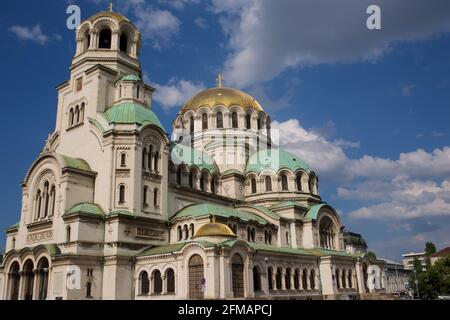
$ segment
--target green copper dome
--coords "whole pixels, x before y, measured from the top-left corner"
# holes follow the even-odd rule
[[[115,123],[116,124],[132,124],[134,123],[143,126],[148,124],[152,124],[160,128],[163,132],[167,132],[161,123],[159,119],[155,113],[142,105],[135,103],[124,103],[115,105],[108,109],[104,114],[109,124]]]
[[[269,150],[265,149],[258,152],[253,153],[248,160],[246,167],[245,173],[254,172],[257,174],[265,170],[270,170],[276,173],[281,169],[289,169],[295,172],[300,169],[304,169],[308,174],[311,170],[308,164],[301,159],[295,155],[289,152],[285,151],[281,149],[273,149]]]

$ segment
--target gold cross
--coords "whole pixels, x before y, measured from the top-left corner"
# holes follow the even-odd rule
[[[112,12],[113,10],[113,2],[111,1],[109,5],[109,12]]]
[[[217,80],[216,78],[217,83],[217,87],[220,88],[222,88],[222,84],[223,78],[222,74],[219,73],[218,76]]]

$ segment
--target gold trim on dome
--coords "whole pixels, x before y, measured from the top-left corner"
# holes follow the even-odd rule
[[[252,97],[246,93],[237,89],[226,87],[216,87],[218,88],[213,88],[202,91],[189,100],[183,107],[181,111],[183,114],[191,110],[196,111],[203,107],[207,107],[211,109],[218,105],[222,105],[228,108],[234,105],[238,105],[245,109],[247,108],[251,108],[257,111],[263,111],[263,109],[259,103]]]

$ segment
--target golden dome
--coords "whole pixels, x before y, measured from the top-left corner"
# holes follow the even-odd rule
[[[207,107],[211,109],[217,105],[223,105],[228,108],[234,105],[238,105],[245,109],[247,108],[251,108],[257,111],[263,111],[261,105],[252,97],[246,93],[240,90],[232,88],[224,87],[219,86],[219,87],[209,89],[202,91],[189,100],[182,108],[181,113],[183,114],[190,110],[195,111],[202,107]]]
[[[194,236],[194,238],[200,237],[211,236],[233,237],[235,238],[237,237],[231,229],[226,225],[222,223],[215,222],[215,217],[213,216],[210,223],[204,225],[198,229]]]

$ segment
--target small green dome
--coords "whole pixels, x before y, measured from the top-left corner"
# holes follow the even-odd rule
[[[123,76],[120,80],[127,81],[138,81],[142,80],[137,76],[135,75],[125,75],[127,76]]]
[[[159,127],[162,131],[166,133],[166,131],[156,114],[152,111],[142,105],[135,103],[124,103],[116,105],[109,108],[104,114],[109,124],[115,123],[118,124],[131,124],[135,123],[142,126],[148,124],[152,124]]]
[[[300,169],[304,169],[308,174],[311,170],[308,164],[301,159],[295,155],[291,153],[281,149],[264,149],[254,153],[249,157],[246,167],[245,173],[254,172],[257,174],[265,170],[271,170],[276,173],[281,169],[289,169],[295,172]]]

